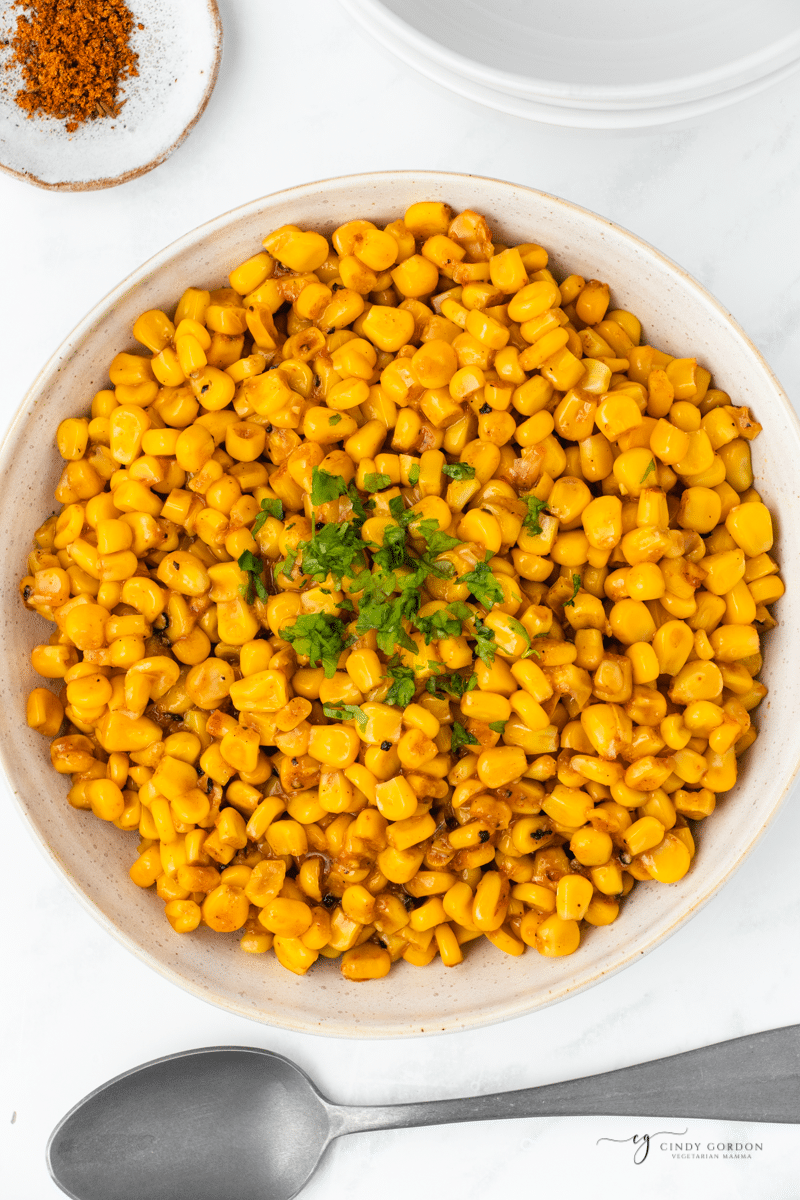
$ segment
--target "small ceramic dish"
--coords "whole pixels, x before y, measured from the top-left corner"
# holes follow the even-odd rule
[[[162,251],[125,280],[82,321],[39,375],[20,407],[0,452],[3,495],[0,577],[0,758],[17,801],[45,852],[96,918],[143,961],[192,993],[239,1015],[298,1031],[350,1037],[386,1037],[459,1030],[508,1019],[567,997],[636,961],[681,926],[721,887],[752,849],[788,792],[800,764],[800,691],[797,687],[796,631],[800,623],[800,424],[766,362],[724,309],[685,272],[635,236],[599,216],[536,190],[484,178],[431,172],[389,172],[348,177],[309,184],[263,198],[216,219]],[[320,960],[302,979],[282,968],[273,955],[243,954],[237,940],[202,930],[184,937],[171,931],[155,892],[139,890],[128,878],[138,839],[67,805],[67,785],[51,771],[48,740],[26,727],[25,702],[30,690],[42,682],[30,665],[30,648],[48,636],[51,627],[21,605],[18,587],[35,528],[53,509],[53,491],[63,466],[53,443],[59,421],[87,410],[91,395],[107,385],[108,363],[118,351],[135,350],[130,328],[141,312],[155,307],[172,311],[185,286],[223,287],[230,268],[255,252],[267,232],[289,222],[328,232],[347,220],[361,216],[385,224],[419,199],[444,200],[458,211],[468,207],[485,214],[502,242],[534,241],[548,248],[555,273],[575,272],[611,283],[613,304],[633,311],[643,322],[644,339],[677,356],[696,355],[737,404],[750,406],[765,430],[753,445],[757,487],[777,520],[776,554],[788,590],[775,609],[780,624],[766,638],[764,680],[770,694],[755,716],[760,735],[743,760],[739,782],[697,830],[698,854],[688,875],[676,885],[639,885],[612,926],[588,930],[577,954],[551,960],[532,951],[512,959],[484,940],[469,947],[463,965],[446,969],[438,959],[423,970],[400,962],[385,979],[359,985],[345,981],[336,962]]]
[[[129,44],[138,56],[138,75],[123,80],[119,96],[124,102],[117,116],[88,120],[70,134],[64,120],[39,115],[29,118],[13,99],[22,81],[19,68],[5,71],[8,51],[0,62],[0,168],[24,181],[52,190],[79,191],[102,189],[127,182],[156,168],[181,144],[204,111],[216,81],[222,50],[222,27],[216,0],[130,0],[129,7],[135,20]],[[20,12],[9,4],[0,15],[0,34],[6,42]]]

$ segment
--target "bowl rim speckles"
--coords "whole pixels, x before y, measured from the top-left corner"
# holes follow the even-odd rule
[[[0,673],[0,701],[9,716],[0,728],[0,762],[38,842],[94,916],[141,960],[181,987],[235,1014],[299,1032],[348,1037],[392,1037],[468,1029],[519,1016],[583,990],[635,961],[674,932],[712,897],[752,850],[788,793],[800,765],[800,690],[796,686],[794,630],[800,623],[800,423],[768,365],[723,307],[680,268],[640,239],[600,216],[543,192],[483,177],[420,170],[359,175],[305,184],[254,201],[200,227],[157,254],[121,283],[73,331],[31,386],[0,449],[6,504],[0,513],[6,552],[0,565],[0,655],[13,669]],[[50,765],[47,741],[24,725],[26,691],[43,683],[30,668],[30,648],[51,630],[19,604],[18,583],[34,529],[51,510],[50,495],[61,470],[52,439],[58,421],[85,408],[92,393],[107,385],[107,364],[118,351],[134,349],[129,330],[141,310],[173,306],[186,286],[221,286],[232,267],[254,254],[268,230],[290,222],[328,232],[358,216],[384,223],[421,198],[485,212],[500,241],[537,241],[549,249],[555,269],[610,281],[615,305],[633,310],[643,321],[646,339],[675,355],[696,354],[737,403],[751,405],[765,430],[754,446],[758,486],[779,521],[777,551],[788,591],[775,610],[779,625],[769,636],[763,677],[771,692],[763,707],[759,737],[745,757],[739,783],[698,832],[698,860],[680,884],[639,885],[614,924],[589,931],[577,955],[545,959],[532,951],[512,960],[484,940],[469,947],[464,965],[448,970],[437,960],[422,971],[400,962],[386,978],[360,987],[343,980],[335,962],[318,962],[304,979],[282,969],[272,955],[244,955],[235,940],[205,931],[183,938],[168,927],[159,898],[130,884],[126,872],[135,855],[135,838],[70,807]]]
[[[148,173],[166,161],[185,140],[205,111],[216,84],[222,59],[223,37],[223,27],[217,0],[205,0],[209,20],[208,29],[210,34],[207,63],[204,72],[206,80],[194,106],[191,117],[180,129],[167,146],[163,148],[145,162],[111,175],[87,179],[48,179],[0,160],[0,171],[21,181],[49,191],[83,192],[101,190],[127,183]],[[123,81],[126,88],[136,86],[134,78]]]

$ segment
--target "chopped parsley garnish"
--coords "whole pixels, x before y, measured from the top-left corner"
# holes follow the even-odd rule
[[[351,482],[348,486],[346,493],[350,501],[356,517],[363,522],[367,517],[367,507],[373,507],[375,503],[369,499],[366,503],[366,508],[362,502],[355,484]]]
[[[477,676],[474,672],[469,677],[456,673],[439,675],[428,679],[426,683],[426,688],[428,692],[434,695],[441,693],[447,693],[459,699],[467,692],[473,690],[477,685]]]
[[[457,753],[462,747],[470,745],[479,745],[478,739],[458,722],[454,722],[452,727],[451,744],[451,749],[453,753]]]
[[[474,623],[476,641],[475,646],[475,653],[485,665],[489,666],[493,664],[496,651],[495,636],[494,631],[485,625],[479,618],[475,618]]]
[[[418,650],[416,643],[410,638],[403,623],[417,612],[420,602],[418,587],[405,586],[416,581],[414,576],[402,577],[380,570],[376,572],[363,572],[351,588],[352,593],[360,596],[356,633],[360,634],[375,630],[378,648],[388,655],[393,655],[400,646],[416,655]],[[401,587],[400,595],[392,599],[396,587]]]
[[[387,665],[387,674],[393,680],[386,697],[386,703],[396,705],[402,708],[406,707],[412,702],[416,689],[416,681],[413,669],[398,664]]]
[[[409,485],[412,487],[416,486],[420,477],[420,467],[419,463],[413,463],[408,473]]]
[[[348,488],[342,476],[330,474],[326,471],[314,466],[312,472],[311,503],[316,506],[331,502],[340,496],[347,494]]]
[[[436,611],[426,617],[417,615],[413,618],[416,626],[423,634],[426,645],[430,645],[432,641],[447,638],[454,638],[460,636],[462,631],[462,621],[455,617],[445,608]]]
[[[329,574],[340,581],[345,576],[352,576],[356,574],[355,568],[365,566],[364,544],[354,524],[349,522],[341,524],[328,523],[319,528],[315,528],[311,540],[299,543],[303,556],[302,568],[304,573],[319,581],[324,581]]]
[[[581,585],[581,576],[578,574],[572,574],[572,582],[573,590],[572,597],[564,603],[564,608],[571,605],[574,606],[574,602]]]
[[[339,720],[346,720],[353,719],[362,727],[367,726],[368,718],[361,708],[355,705],[348,705],[344,704],[334,705],[323,704],[323,714],[330,719]]]
[[[297,654],[308,657],[311,667],[322,664],[326,678],[332,678],[336,671],[339,659],[347,643],[346,627],[341,620],[324,613],[315,613],[299,616],[295,623],[282,631],[282,637],[293,644]]]
[[[504,732],[506,721],[497,721],[489,724],[488,728],[494,732],[502,735]]]
[[[373,493],[390,487],[392,482],[390,476],[385,473],[367,473],[364,477],[364,489],[368,492]]]
[[[534,536],[541,535],[543,531],[539,518],[541,511],[547,507],[547,501],[540,500],[533,495],[527,495],[520,498],[526,503],[528,510],[523,520],[523,527],[527,530]]]
[[[261,510],[257,515],[252,530],[253,535],[258,533],[265,523],[268,517],[273,517],[279,520],[283,520],[284,514],[282,502],[276,498],[268,498],[261,501]]]
[[[473,480],[476,474],[474,466],[460,462],[453,464],[445,464],[442,469],[443,473],[454,480]]]
[[[455,570],[449,562],[435,563],[432,556],[443,552],[459,544],[458,539],[453,538],[439,530],[437,522],[432,519],[423,519],[414,534],[426,542],[426,551],[418,558],[412,557],[406,545],[406,528],[416,515],[410,510],[405,509],[402,497],[396,496],[389,500],[389,512],[398,525],[385,527],[382,548],[373,554],[373,562],[385,572],[392,572],[404,565],[415,572],[415,587],[419,587],[427,576],[432,574],[440,578],[450,578]]]
[[[330,417],[329,420],[329,426],[334,426],[341,422],[341,414],[337,414]]]
[[[489,568],[487,555],[487,561],[477,563],[474,570],[460,577],[458,582],[468,584],[471,593],[484,608],[488,610],[496,603],[502,603],[504,599],[504,592]]]
[[[389,511],[393,518],[404,527],[411,518],[410,511],[407,514],[402,496],[394,496],[389,501]]]
[[[247,584],[241,587],[240,591],[248,604],[253,603],[254,593],[262,600],[266,600],[268,596],[262,577],[264,566],[263,561],[249,550],[245,550],[236,562],[239,568],[248,575]]]
[[[389,525],[384,530],[382,548],[372,555],[375,564],[384,570],[390,572],[405,564],[407,559],[405,544],[405,531],[402,527]]]
[[[342,476],[331,474],[326,471],[315,466],[312,470],[311,502],[314,507],[331,502],[342,496],[347,496],[350,500],[354,512],[361,521],[367,518],[367,512],[353,483],[347,484]]]
[[[289,550],[285,559],[279,566],[274,569],[273,573],[276,578],[283,574],[287,579],[291,578],[298,555],[296,551]]]
[[[644,483],[650,473],[655,471],[656,467],[654,460],[652,457],[642,477],[641,478],[640,483]]]
[[[424,540],[429,554],[434,555],[442,554],[460,544],[459,539],[448,535],[440,529],[437,522],[432,517],[420,521],[413,535]]]

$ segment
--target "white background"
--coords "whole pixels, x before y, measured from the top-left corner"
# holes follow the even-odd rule
[[[792,397],[800,398],[797,204],[800,169],[800,76],[739,106],[667,129],[630,133],[560,130],[497,114],[444,93],[375,47],[331,0],[220,0],[226,43],[219,81],[206,113],[184,146],[155,172],[119,188],[84,194],[47,193],[0,174],[1,241],[2,423],[7,423],[35,373],[83,314],[144,259],[199,223],[244,202],[297,183],[358,171],[427,168],[492,175],[549,191],[601,213],[646,239],[690,271],[726,305],[760,347]],[[3,792],[2,922],[4,966],[0,1013],[3,1036],[0,1117],[2,1175],[9,1200],[46,1200],[61,1194],[45,1175],[44,1148],[51,1127],[74,1102],[105,1079],[153,1057],[200,1045],[241,1044],[272,1048],[298,1061],[332,1099],[353,1103],[386,1103],[516,1088],[611,1069],[746,1033],[800,1021],[798,950],[800,808],[792,798],[739,873],[693,922],[644,960],[612,979],[555,1007],[494,1028],[426,1039],[360,1043],[291,1034],[231,1017],[177,990],[124,951],[99,928],[40,854]],[[613,1200],[651,1198],[779,1200],[800,1197],[800,1134],[794,1126],[740,1126],[678,1119],[668,1122],[619,1119],[535,1120],[365,1135],[338,1144],[306,1191],[307,1199],[406,1200],[410,1190],[444,1200],[478,1200],[512,1191]],[[596,1141],[663,1129],[683,1130],[695,1142],[758,1141],[764,1148],[745,1161],[678,1161],[654,1147],[644,1165],[633,1166],[630,1148]],[[75,396],[76,412],[87,408],[90,396]]]

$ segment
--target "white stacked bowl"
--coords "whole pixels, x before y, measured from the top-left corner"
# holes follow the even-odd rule
[[[376,40],[422,74],[459,95],[509,114],[556,125],[597,128],[634,128],[660,125],[703,114],[743,99],[779,81],[800,66],[800,3],[796,0],[622,0],[599,6],[595,0],[558,0],[557,4],[534,3],[530,0],[341,0],[342,5]]]

